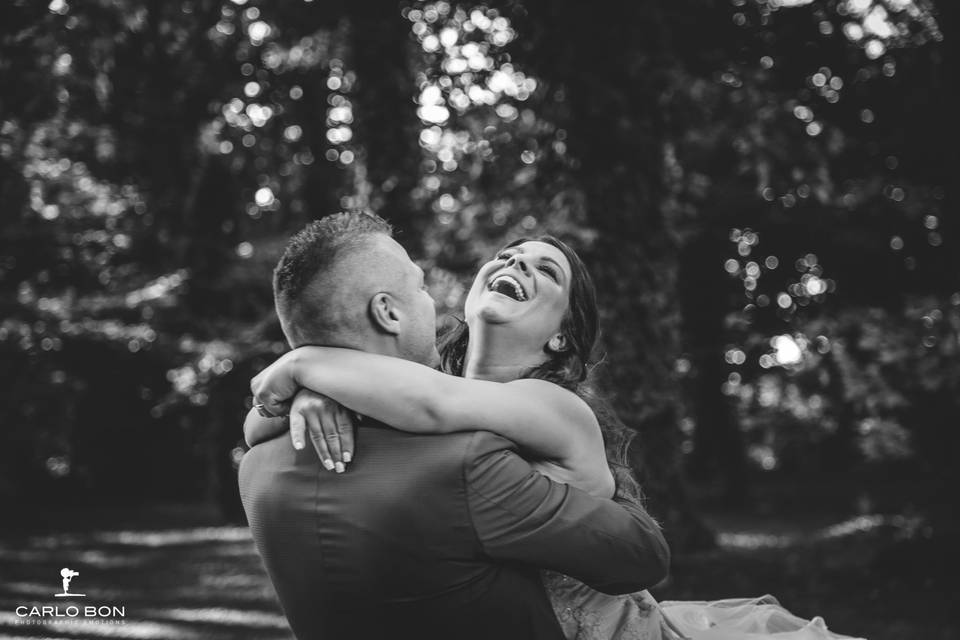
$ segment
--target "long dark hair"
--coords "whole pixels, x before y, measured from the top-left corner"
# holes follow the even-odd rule
[[[548,356],[547,361],[522,373],[520,377],[546,380],[571,391],[583,399],[594,412],[601,427],[607,460],[616,480],[618,492],[634,498],[641,498],[640,488],[632,473],[629,457],[629,446],[636,433],[623,423],[607,401],[596,392],[591,381],[599,329],[599,317],[595,286],[585,264],[568,245],[553,236],[545,235],[533,238],[521,238],[506,245],[502,250],[530,241],[540,242],[551,245],[561,251],[569,263],[572,276],[567,310],[561,322],[561,332],[567,341],[563,350],[552,350],[545,344],[544,351]],[[459,319],[457,324],[441,337],[439,347],[442,371],[462,377],[469,339],[469,329],[465,321]]]

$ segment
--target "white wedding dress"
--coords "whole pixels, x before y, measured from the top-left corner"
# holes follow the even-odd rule
[[[851,636],[840,635],[829,631],[824,620],[818,616],[809,621],[794,615],[781,606],[774,597],[767,595],[757,598],[728,599],[709,602],[689,601],[663,601],[659,606],[671,624],[681,635],[696,640],[851,640]]]
[[[567,640],[863,640],[830,632],[820,616],[807,621],[785,610],[772,596],[711,601],[666,601],[659,604],[647,591],[619,596],[611,596],[596,591],[572,578],[551,572],[543,572],[544,580],[553,607]]]

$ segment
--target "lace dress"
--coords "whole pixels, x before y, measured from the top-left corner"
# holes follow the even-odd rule
[[[568,576],[544,570],[543,578],[550,600],[567,640],[672,640],[672,636],[662,633],[664,622],[657,604],[653,597],[646,591],[625,595],[613,596],[601,593]]]
[[[647,591],[617,596],[600,593],[572,578],[545,570],[543,579],[553,607],[567,640],[862,640],[830,632],[821,617],[806,620],[795,616],[785,609],[771,596],[713,601],[666,601],[659,604]]]

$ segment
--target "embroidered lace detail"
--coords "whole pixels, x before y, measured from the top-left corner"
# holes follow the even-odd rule
[[[613,596],[601,593],[568,576],[551,572],[543,572],[543,579],[553,607],[567,640],[666,640],[661,631],[662,620],[655,600],[645,591],[627,595]]]

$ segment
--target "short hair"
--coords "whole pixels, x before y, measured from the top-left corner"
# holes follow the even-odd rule
[[[338,283],[325,280],[324,276],[331,274],[346,255],[377,234],[392,237],[392,227],[384,220],[371,212],[349,211],[330,215],[312,222],[291,238],[273,273],[273,285],[276,308],[286,337],[293,343],[293,333],[317,336],[337,330],[338,315],[332,305],[322,303],[331,301]],[[310,287],[319,277],[321,294],[327,293],[328,301],[316,300],[314,295],[305,295]],[[302,326],[308,317],[310,326]]]

